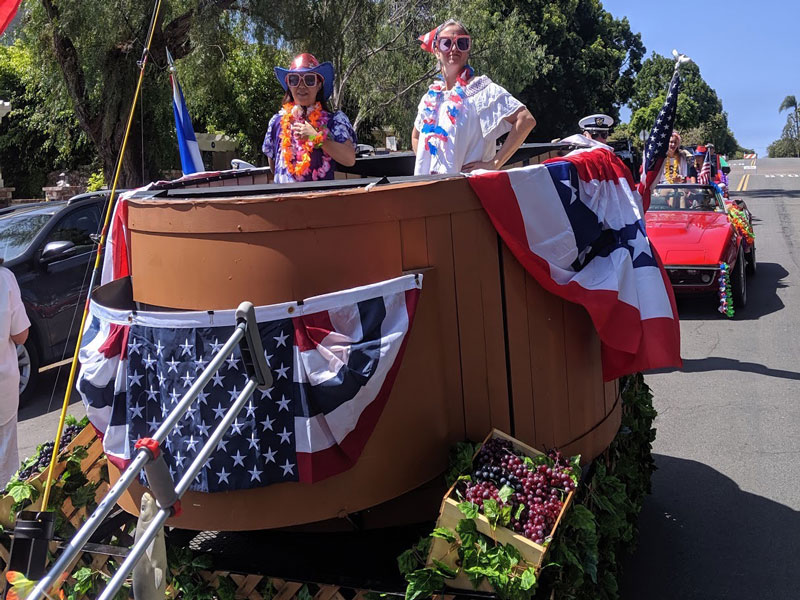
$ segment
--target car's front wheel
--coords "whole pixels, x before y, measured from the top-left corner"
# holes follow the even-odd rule
[[[747,258],[746,270],[748,275],[752,276],[756,274],[757,268],[756,248],[753,244],[746,256]]]
[[[744,253],[740,246],[737,256],[736,262],[733,268],[732,279],[731,283],[734,306],[735,310],[743,309],[746,305],[747,301],[746,276],[746,271]]]
[[[24,404],[32,398],[36,386],[38,382],[39,372],[39,360],[38,353],[33,339],[30,335],[28,339],[23,345],[17,345],[17,351],[18,363],[20,374],[20,384],[19,389],[20,401],[20,405]]]

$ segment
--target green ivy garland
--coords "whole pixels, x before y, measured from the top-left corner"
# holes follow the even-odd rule
[[[503,600],[549,599],[553,597],[566,600],[610,600],[619,598],[618,580],[622,570],[617,558],[623,550],[632,551],[638,532],[636,524],[644,499],[650,492],[650,479],[655,467],[651,452],[655,431],[652,426],[656,413],[652,403],[652,395],[641,374],[620,379],[623,413],[620,431],[606,452],[592,464],[585,485],[580,486],[573,505],[564,515],[539,576],[520,567],[518,551],[510,546],[504,546],[474,532],[474,523],[468,514],[459,522],[455,535],[449,530],[434,530],[430,537],[442,537],[458,549],[462,569],[476,583],[485,577]],[[398,566],[408,582],[405,600],[420,600],[444,591],[445,580],[456,575],[448,566],[437,562],[431,567],[424,567],[432,538],[425,538],[398,558]],[[471,464],[474,446],[465,443],[452,452],[448,480],[449,484]],[[471,550],[465,556],[464,547]]]

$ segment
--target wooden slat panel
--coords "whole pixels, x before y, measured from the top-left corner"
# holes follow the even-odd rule
[[[568,380],[569,430],[564,438],[555,440],[559,446],[570,442],[581,434],[590,430],[605,418],[605,403],[600,352],[600,343],[588,314],[582,306],[567,302],[564,306],[564,322],[565,360]]]
[[[506,295],[506,315],[508,342],[508,356],[511,379],[511,393],[513,402],[514,420],[511,427],[511,434],[522,442],[536,447],[536,437],[534,411],[534,398],[531,362],[531,340],[529,336],[528,307],[526,299],[526,283],[527,273],[504,244],[502,248],[503,264],[503,273]]]
[[[456,311],[455,276],[453,260],[451,223],[448,215],[426,218],[426,236],[429,263],[437,266],[424,276],[422,296],[436,295],[439,311],[439,336],[444,350],[442,375],[448,407],[449,428],[453,441],[463,440],[465,436],[464,405],[462,399],[461,365],[459,351],[458,321]]]
[[[526,276],[526,294],[528,309],[528,331],[531,347],[531,367],[533,387],[536,439],[536,447],[541,449],[555,447],[557,439],[564,438],[561,434],[562,428],[569,427],[568,396],[565,357],[563,314],[563,300],[545,291],[532,277]]]
[[[402,267],[404,271],[429,266],[427,247],[427,237],[424,217],[419,219],[404,220],[400,222],[400,236],[402,248]]]
[[[467,437],[480,440],[492,426],[507,432],[510,426],[500,283],[499,278],[497,236],[483,210],[453,214],[453,253],[455,257],[455,274],[463,388]]]

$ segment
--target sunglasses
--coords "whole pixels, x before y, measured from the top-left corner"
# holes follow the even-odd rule
[[[287,85],[290,87],[298,87],[301,81],[304,83],[305,87],[311,88],[316,86],[318,82],[318,76],[314,73],[299,74],[297,73],[289,73],[286,78]]]
[[[459,36],[447,37],[440,37],[437,42],[438,47],[441,52],[448,52],[455,46],[460,51],[464,52],[469,51],[471,44],[471,39],[469,35],[457,35]]]

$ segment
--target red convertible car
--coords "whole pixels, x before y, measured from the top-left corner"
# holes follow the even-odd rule
[[[756,273],[756,256],[749,211],[727,203],[715,186],[692,184],[668,184],[656,186],[652,192],[650,208],[646,214],[646,228],[650,239],[660,255],[673,287],[675,293],[720,293],[721,262],[729,265],[730,280],[733,305],[742,309],[747,303],[747,276]]]

